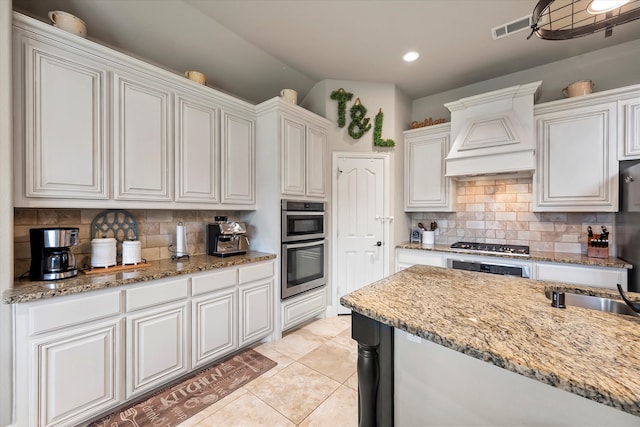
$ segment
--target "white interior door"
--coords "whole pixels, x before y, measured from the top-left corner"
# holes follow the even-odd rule
[[[386,210],[385,179],[385,159],[380,157],[351,156],[346,154],[337,157],[336,208],[336,247],[335,266],[336,270],[334,286],[337,291],[337,301],[342,296],[384,277],[385,256],[386,252],[384,239],[386,222],[385,217]],[[338,304],[338,313],[349,313],[347,309]]]

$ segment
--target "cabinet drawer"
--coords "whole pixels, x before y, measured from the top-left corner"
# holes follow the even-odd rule
[[[323,313],[326,309],[327,302],[326,293],[326,289],[304,293],[301,297],[282,302],[282,316],[283,330],[289,329],[305,321]]]
[[[192,277],[192,295],[195,296],[236,285],[238,281],[237,277],[238,275],[238,270],[235,268],[204,274]]]
[[[627,285],[627,270],[623,269],[570,265],[566,265],[546,264],[536,263],[535,268],[535,277],[537,280],[552,281],[581,285],[615,289],[618,282],[626,291]]]
[[[186,298],[188,297],[188,278],[180,278],[178,279],[158,281],[158,282],[145,283],[136,288],[127,290],[126,293],[126,310],[127,312],[168,302]]]
[[[245,267],[239,268],[239,283],[241,284],[250,282],[265,278],[273,277],[273,262],[264,263]]]
[[[444,254],[423,250],[408,250],[398,249],[396,253],[396,261],[398,264],[411,265],[415,265],[415,264],[432,266],[443,267],[445,266]]]
[[[77,325],[115,315],[121,312],[120,292],[111,292],[100,295],[86,296],[88,295],[72,296],[64,298],[59,302],[52,302],[48,300],[42,301],[33,306],[28,308],[29,330],[29,335],[34,335],[70,326]]]

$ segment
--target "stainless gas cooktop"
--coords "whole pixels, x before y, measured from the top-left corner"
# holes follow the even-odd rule
[[[529,256],[529,246],[519,245],[494,244],[484,243],[462,242],[457,242],[451,245],[451,248],[476,253],[487,253],[491,254],[498,253],[522,256]]]

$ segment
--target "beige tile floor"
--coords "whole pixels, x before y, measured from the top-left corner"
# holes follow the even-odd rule
[[[257,345],[254,349],[278,363],[276,367],[182,423],[178,427],[251,426],[346,426],[357,426],[357,378],[356,374],[357,352],[357,343],[351,339],[351,316],[339,316],[317,320],[286,333],[281,340]]]

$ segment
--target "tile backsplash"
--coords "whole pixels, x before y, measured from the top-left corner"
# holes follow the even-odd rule
[[[437,226],[435,244],[450,244],[459,241],[469,241],[485,243],[529,245],[532,251],[539,251],[587,254],[587,226],[591,225],[596,233],[600,233],[600,226],[604,224],[611,232],[614,218],[613,213],[590,213],[532,212],[532,178],[513,178],[509,179],[458,181],[455,208],[456,212],[446,213],[412,213],[410,222],[414,228],[420,221],[426,226],[436,220]],[[612,232],[610,242],[610,252],[614,245]]]
[[[138,223],[143,259],[150,260],[166,259],[171,257],[172,253],[168,246],[175,244],[176,232],[176,227],[180,221],[185,226],[187,237],[187,247],[190,254],[201,254],[206,253],[206,224],[214,222],[214,217],[220,215],[227,216],[229,220],[239,220],[240,216],[239,212],[193,210],[129,210]],[[28,271],[30,267],[30,252],[29,229],[41,227],[79,227],[80,244],[73,249],[78,266],[89,265],[91,252],[91,234],[90,230],[93,219],[104,210],[98,209],[40,209],[14,208],[14,269],[16,278]]]

